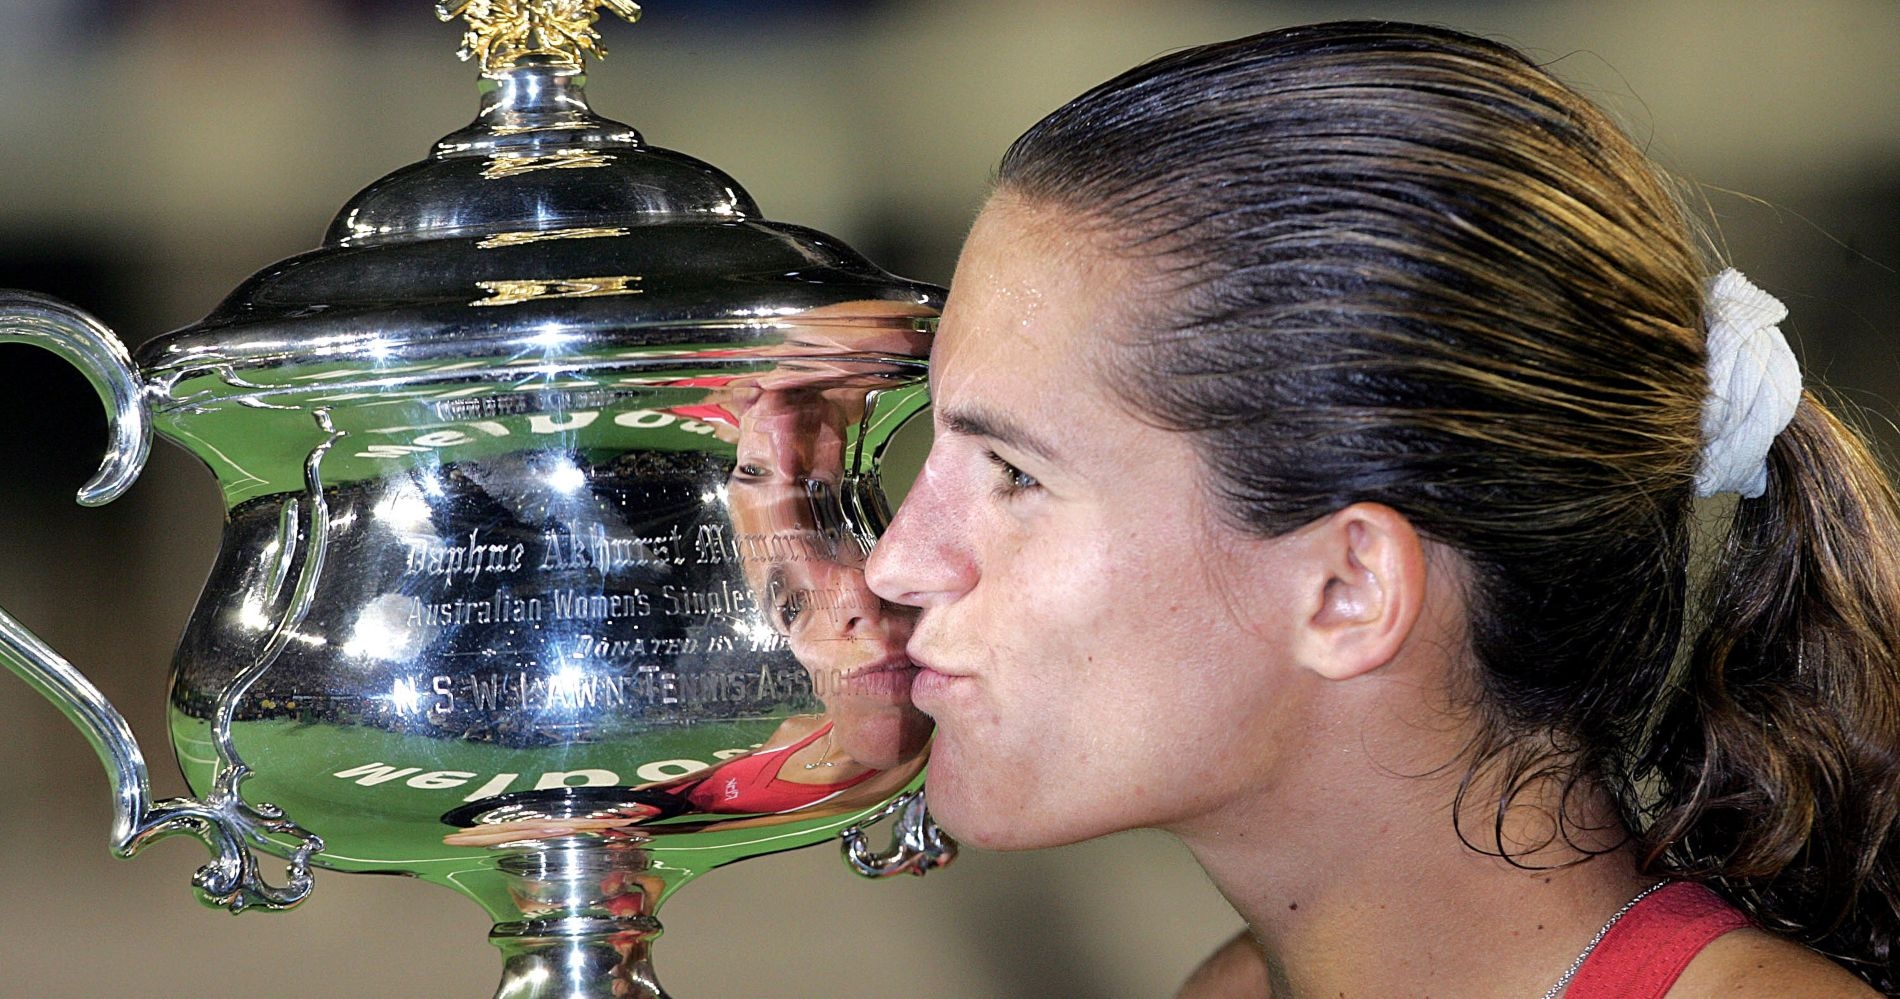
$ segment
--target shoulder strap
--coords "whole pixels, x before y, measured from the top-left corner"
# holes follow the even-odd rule
[[[1748,917],[1702,885],[1686,881],[1672,883],[1642,900],[1612,927],[1579,970],[1564,994],[1564,999],[1662,999],[1679,978],[1686,966],[1706,945],[1723,934],[1750,925]]]

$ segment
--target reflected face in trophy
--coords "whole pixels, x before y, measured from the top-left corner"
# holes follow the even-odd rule
[[[871,557],[867,578],[883,598],[922,608],[910,651],[920,668],[913,700],[938,723],[928,784],[932,812],[949,832],[976,845],[1002,849],[1057,845],[1127,828],[1181,826],[1256,789],[1285,753],[1280,733],[1300,724],[1301,683],[1286,662],[1295,613],[1257,608],[1295,608],[1296,592],[1274,581],[1275,542],[1242,535],[1211,511],[1190,439],[1138,419],[1103,376],[1101,358],[1140,321],[1140,266],[1093,247],[1077,220],[1001,195],[980,215],[960,260],[934,351],[931,375],[936,439],[921,475]]]
[[[830,392],[792,389],[743,390],[734,402],[740,412],[736,464],[727,486],[733,519],[744,547],[765,557],[746,559],[747,578],[772,626],[786,636],[792,653],[811,675],[813,687],[834,726],[832,741],[838,751],[874,769],[889,769],[914,758],[928,740],[932,723],[909,701],[913,670],[905,652],[915,612],[880,600],[864,582],[862,549],[852,533],[821,521],[820,511],[828,509],[843,471],[845,426],[862,416],[862,390]]]

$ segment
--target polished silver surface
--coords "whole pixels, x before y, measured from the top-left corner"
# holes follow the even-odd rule
[[[865,877],[881,878],[904,874],[919,876],[950,864],[956,858],[957,844],[931,822],[924,793],[921,789],[893,800],[881,813],[845,830],[843,834],[846,860],[856,872]],[[892,828],[893,840],[891,847],[883,853],[873,853],[866,840],[867,828],[871,823],[893,815],[898,816]]]
[[[311,891],[310,867],[411,875],[460,891],[488,909],[506,966],[501,996],[661,996],[648,956],[660,902],[696,874],[748,857],[841,837],[851,867],[873,877],[940,867],[955,851],[928,822],[920,789],[931,726],[909,702],[909,611],[884,604],[863,583],[863,562],[890,512],[878,471],[893,435],[926,406],[923,363],[941,291],[888,275],[821,233],[767,221],[736,183],[709,165],[659,149],[587,108],[577,62],[535,52],[488,71],[477,121],[346,204],[320,248],[260,271],[201,322],[127,353],[102,326],[75,308],[24,293],[0,296],[0,340],[38,344],[79,366],[109,409],[114,443],[81,502],[107,502],[132,484],[155,432],[197,456],[217,478],[227,513],[221,550],[175,655],[168,712],[173,749],[197,798],[151,802],[146,765],[122,718],[74,668],[10,618],[0,617],[0,658],[73,718],[113,775],[119,853],[177,831],[201,837],[216,855],[195,879],[205,900],[233,909],[290,907]],[[865,826],[896,815],[893,846],[879,855],[866,846]],[[253,849],[290,862],[283,886],[262,877]]]

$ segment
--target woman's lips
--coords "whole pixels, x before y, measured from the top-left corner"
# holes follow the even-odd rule
[[[931,702],[941,702],[954,688],[969,683],[969,677],[959,674],[944,672],[921,660],[912,658],[915,673],[910,692],[913,703],[927,714],[931,712],[927,705]]]

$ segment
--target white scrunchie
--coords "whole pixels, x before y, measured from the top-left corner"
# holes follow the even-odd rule
[[[1797,360],[1777,325],[1789,315],[1786,306],[1731,268],[1720,272],[1708,285],[1705,302],[1709,387],[1702,418],[1703,448],[1701,465],[1696,476],[1697,496],[1706,497],[1734,491],[1749,499],[1762,496],[1767,484],[1767,456],[1772,441],[1791,421],[1801,398],[1802,386]]]

